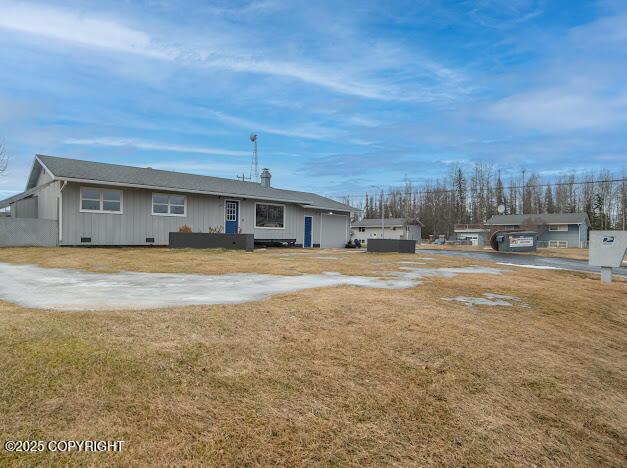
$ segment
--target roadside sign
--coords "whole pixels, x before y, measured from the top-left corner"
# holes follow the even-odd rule
[[[612,268],[616,268],[621,267],[624,258],[627,251],[627,231],[590,231],[589,265],[601,267],[601,278],[602,282],[611,282]]]
[[[532,237],[516,237],[510,236],[509,240],[509,244],[511,248],[526,247],[533,247],[534,243],[534,238]]]

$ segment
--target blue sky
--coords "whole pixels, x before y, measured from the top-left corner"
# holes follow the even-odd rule
[[[471,165],[478,160],[496,162],[506,174],[523,168],[550,176],[554,172],[626,167],[627,154],[627,1],[493,0],[461,1],[292,1],[268,0],[238,1],[50,1],[37,3],[0,0],[0,134],[11,157],[9,173],[0,178],[0,197],[23,190],[34,153],[40,153],[228,177],[249,171],[251,146],[248,134],[258,132],[261,165],[271,168],[273,185],[331,195],[361,193],[375,185],[399,185],[405,177],[418,181],[446,174],[451,164]]]

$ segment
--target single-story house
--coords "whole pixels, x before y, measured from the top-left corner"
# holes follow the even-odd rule
[[[407,220],[403,218],[387,218],[382,220],[381,218],[367,218],[360,221],[354,222],[351,225],[352,239],[358,239],[362,244],[366,245],[369,239],[374,238],[379,239],[383,238],[388,239],[394,239],[421,240],[421,230],[422,224],[417,220]]]
[[[555,213],[557,214],[505,215],[497,215],[492,217],[486,222],[486,226],[492,230],[532,229],[538,233],[538,247],[570,247],[583,248],[587,247],[590,222],[587,213]]]
[[[359,211],[350,206],[313,193],[279,189],[271,186],[271,176],[268,170],[263,171],[260,183],[145,168],[86,161],[41,155],[36,155],[24,192],[0,202],[0,209],[10,206],[11,218],[26,218],[53,221],[58,232],[57,245],[66,246],[88,245],[103,246],[168,245],[169,232],[177,232],[182,225],[190,226],[194,232],[221,231],[227,233],[253,233],[256,242],[283,242],[305,247],[343,247],[349,238],[351,212]]]
[[[482,224],[456,224],[454,228],[455,237],[457,241],[468,242],[474,246],[479,246],[483,247],[489,243],[490,229]]]

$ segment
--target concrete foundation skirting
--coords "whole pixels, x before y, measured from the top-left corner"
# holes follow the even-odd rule
[[[169,232],[169,248],[176,248],[214,249],[220,248],[224,249],[254,251],[254,234],[221,234],[199,233],[189,233]]]
[[[415,253],[416,244],[416,240],[386,239],[369,239],[367,243],[367,252],[385,252],[408,253]]]

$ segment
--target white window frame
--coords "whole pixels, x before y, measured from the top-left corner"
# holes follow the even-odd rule
[[[238,229],[240,226],[240,211],[241,209],[239,200],[231,199],[225,199],[224,202],[224,213],[225,229],[226,227],[226,222],[229,221],[236,221],[238,224]],[[227,220],[227,204],[229,203],[235,203],[237,204],[236,213],[236,219],[234,220]]]
[[[551,248],[568,248],[568,241],[560,240],[549,240],[548,243],[548,247]]]
[[[187,217],[187,196],[182,194],[174,193],[165,193],[153,192],[151,195],[151,212],[153,216],[179,217]],[[170,202],[170,196],[176,196],[183,197],[184,201],[183,208],[184,206],[184,214],[174,214],[170,212],[171,203]],[[168,197],[168,204],[167,202],[168,209],[168,213],[156,213],[154,210],[154,197],[155,195]],[[165,205],[164,203],[158,203],[161,205]],[[180,206],[179,204],[174,206]]]
[[[548,228],[549,231],[554,232],[566,232],[569,230],[567,224],[550,224]]]
[[[263,229],[278,230],[282,230],[286,229],[286,222],[287,212],[286,205],[282,204],[273,203],[255,202],[254,219],[254,223],[255,229]],[[256,211],[258,205],[280,206],[283,207],[283,227],[271,227],[257,226]]]
[[[123,214],[123,191],[121,190],[105,188],[101,187],[81,186],[79,189],[79,212],[86,213],[111,214]],[[99,197],[100,209],[96,210],[87,209],[83,209],[82,203],[83,201],[83,190],[93,190],[99,192]],[[115,192],[120,194],[120,211],[103,210],[104,202],[104,192]],[[92,200],[91,198],[86,200]]]

